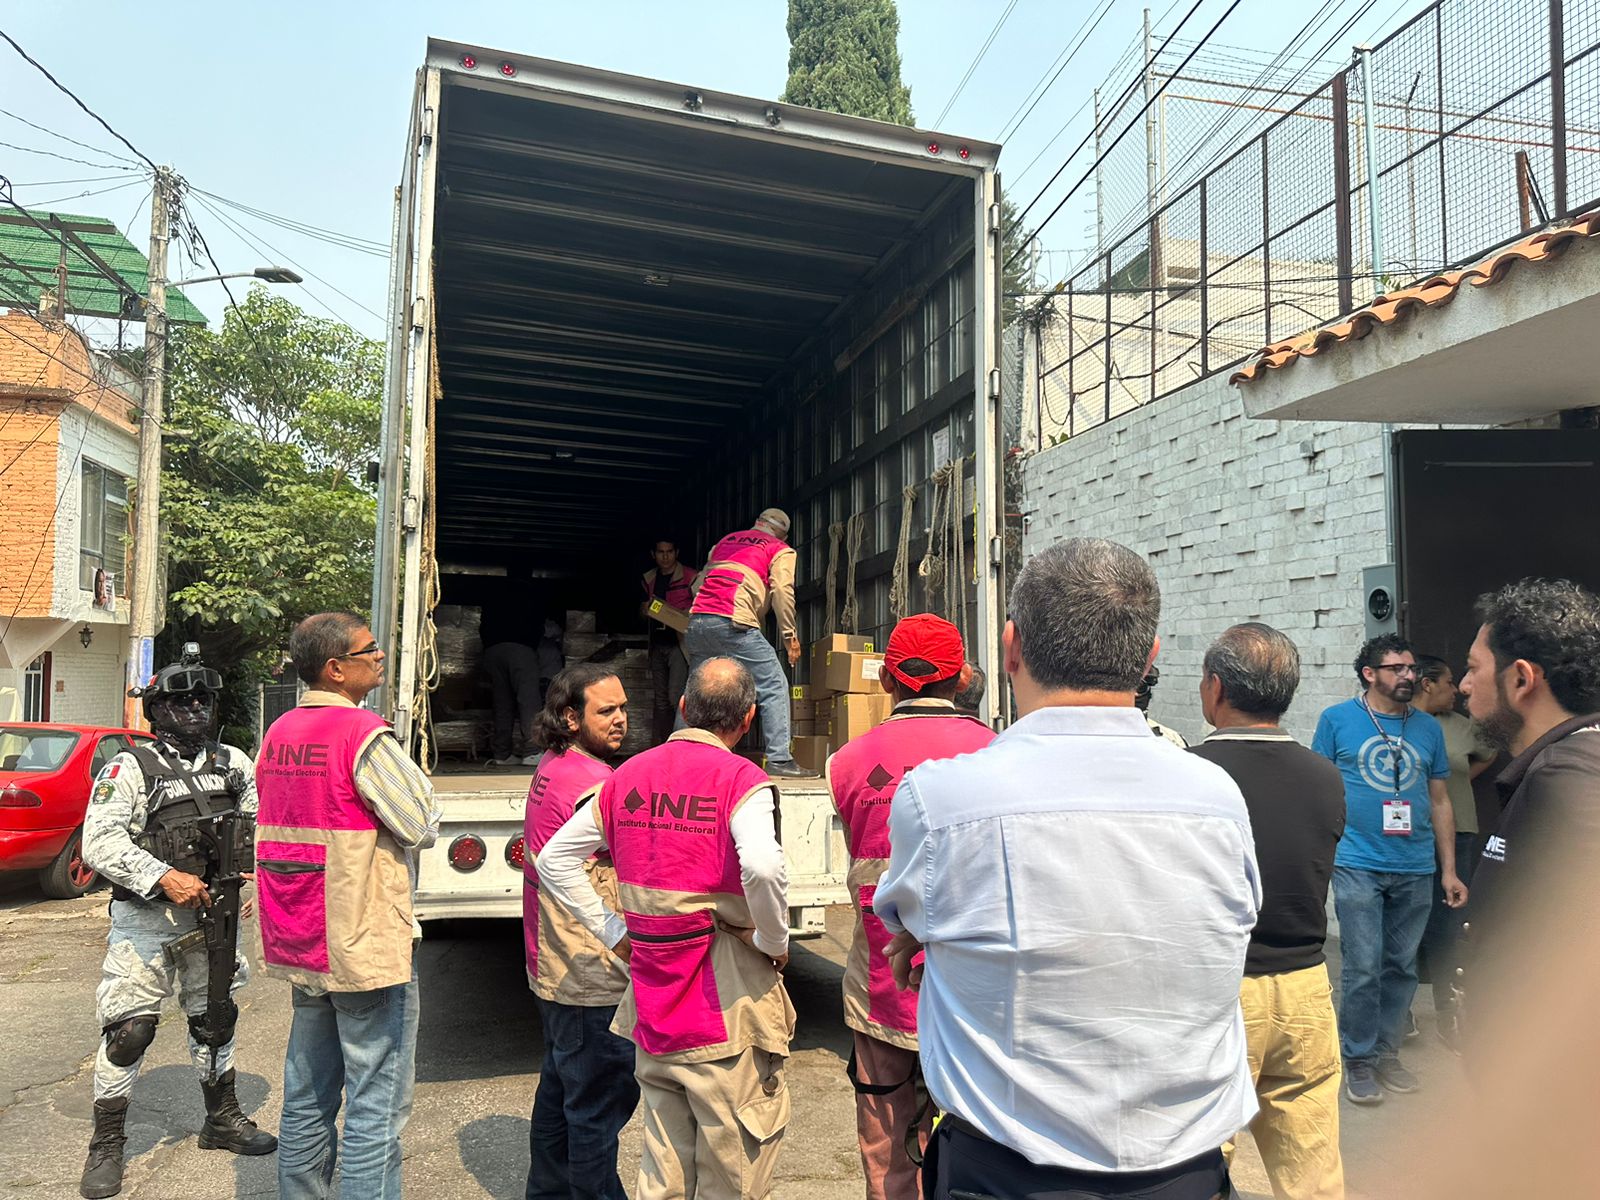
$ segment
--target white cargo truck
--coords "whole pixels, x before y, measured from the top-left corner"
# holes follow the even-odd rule
[[[396,206],[373,625],[390,658],[379,707],[431,770],[438,741],[441,612],[468,604],[486,576],[527,591],[530,624],[554,608],[598,611],[604,629],[636,618],[648,547],[667,528],[696,555],[773,504],[792,513],[802,639],[848,627],[883,642],[898,612],[936,610],[961,619],[975,660],[997,678],[1002,568],[998,342],[1000,211],[994,144],[433,39],[417,82]],[[486,772],[444,762],[435,770],[445,829],[421,863],[417,907],[421,919],[519,915],[522,815],[531,770]],[[782,784],[780,819],[797,930],[820,930],[824,905],[845,902],[846,849],[821,781]],[[649,696],[631,695],[632,720],[649,720]]]

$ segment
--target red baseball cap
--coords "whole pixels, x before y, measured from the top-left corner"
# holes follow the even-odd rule
[[[920,692],[926,685],[947,680],[961,671],[965,663],[964,647],[960,633],[953,624],[933,614],[923,613],[904,618],[896,624],[889,638],[884,658],[884,667],[899,683],[912,692]],[[922,660],[935,668],[931,674],[908,674],[901,665],[914,658]]]

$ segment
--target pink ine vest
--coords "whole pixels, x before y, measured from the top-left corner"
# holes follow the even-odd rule
[[[693,602],[692,587],[698,573],[695,569],[683,565],[680,578],[669,579],[664,600],[665,604],[684,612],[689,611]],[[647,600],[655,598],[654,586],[656,571],[646,572],[642,580],[642,585]]]
[[[852,861],[848,881],[858,917],[844,981],[846,1022],[851,1028],[904,1049],[917,1049],[916,992],[898,990],[883,951],[891,936],[873,910],[873,895],[890,857],[889,820],[890,802],[904,775],[921,762],[958,756],[987,746],[996,735],[985,724],[947,706],[903,707],[882,724],[846,744],[830,758],[826,771],[834,803],[843,823]]]
[[[401,849],[359,795],[353,776],[357,753],[370,737],[388,726],[376,713],[357,707],[317,706],[295,708],[275,721],[264,738],[256,768],[259,803],[256,837],[257,878],[264,962],[269,973],[333,991],[361,991],[408,982],[411,977],[412,924],[409,872]]]
[[[523,914],[526,966],[531,987],[546,999],[570,1002],[596,995],[614,1002],[621,989],[609,979],[610,971],[601,946],[570,914],[552,912],[549,903],[541,904],[535,860],[538,854],[572,814],[578,797],[613,773],[608,765],[573,749],[564,753],[544,752],[531,783],[525,811]]]
[[[729,828],[730,818],[741,802],[758,789],[772,786],[764,771],[724,748],[676,735],[663,745],[629,759],[602,787],[597,801],[602,828],[616,868],[632,950],[630,966],[633,1028],[627,1033],[643,1051],[657,1056],[690,1052],[706,1058],[739,1053],[751,1043],[736,1027],[744,1018],[730,1011],[739,1000],[783,990],[766,957],[716,929],[719,917],[735,925],[749,925],[737,853]]]
[[[790,547],[780,539],[754,529],[728,534],[716,544],[702,573],[702,582],[690,613],[732,617],[736,609],[736,601],[741,584],[757,580],[763,589],[767,587],[771,562]]]

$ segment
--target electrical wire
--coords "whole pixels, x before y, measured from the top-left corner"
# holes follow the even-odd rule
[[[933,123],[933,128],[938,129],[956,102],[1017,5],[1017,0],[1009,0],[1008,6],[1004,9],[958,83],[954,91]]]
[[[35,202],[41,208],[51,208],[56,205],[68,201],[109,194],[137,186],[144,181],[141,177],[107,187],[98,189],[86,190],[60,197],[51,200]]]
[[[247,243],[259,252],[279,257],[306,274],[324,284],[345,299],[381,322],[385,322],[386,318],[354,298],[332,283],[295,260],[263,238],[258,241],[238,224],[222,214],[204,200],[195,195],[195,202]],[[332,316],[348,325],[355,325],[320,297],[313,289],[305,288],[307,292]]]
[[[286,230],[345,248],[388,257],[389,245],[379,241],[330,230],[276,214],[241,203],[200,188],[190,188],[191,193],[202,196],[244,214],[280,227]]]
[[[0,114],[11,118],[31,128],[68,143],[126,164],[136,169],[142,169],[136,160],[117,154],[78,140],[36,123],[6,109],[0,108]]]
[[[20,56],[37,70],[59,90],[74,102],[80,109],[92,118],[154,172],[158,170],[157,164],[142,152],[94,111],[74,93],[57,79],[51,72],[29,54],[8,34],[0,29],[0,38],[9,44]]]
[[[0,147],[30,154],[45,156],[71,163],[103,169],[115,169],[116,163],[104,161],[94,161],[62,154],[52,151],[0,141]]]
[[[125,171],[113,174],[89,177],[35,181],[12,181],[12,188],[62,186],[85,183],[108,182],[127,178],[129,172]]]
[[[1080,26],[1076,45],[1071,44],[1071,38],[1068,46],[1052,65],[1054,73],[1040,91],[1037,82],[1010,117],[995,140],[1002,143],[1022,126],[1054,85],[1066,68],[1118,0],[1104,0],[1097,15],[1093,11]],[[1046,68],[1047,75],[1052,68]],[[1026,112],[1022,110],[1027,105]]]
[[[1139,113],[1135,115],[1132,122],[1119,133],[1091,165],[1089,171],[1033,229],[1034,235],[1053,219],[1076,193],[1078,187],[1092,177],[1094,169],[1127,134],[1139,117],[1149,110],[1161,96],[1169,85],[1171,80],[1166,80],[1152,93]],[[1220,28],[1240,5],[1243,0],[1232,0],[1228,7],[1213,25],[1201,42],[1203,44]],[[1179,31],[1200,7],[1204,0],[1197,0],[1178,26]],[[1026,214],[1044,193],[1043,189],[1018,217],[1013,227],[1019,226]],[[1009,268],[1025,249],[1020,246],[1005,263],[1005,267]],[[1185,67],[1196,51],[1191,50],[1179,67],[1179,73]],[[1161,48],[1165,49],[1166,41]],[[1172,38],[1169,34],[1167,42]],[[1046,190],[1051,185],[1047,183]]]

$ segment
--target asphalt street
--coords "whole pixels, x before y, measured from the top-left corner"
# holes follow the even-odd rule
[[[529,1115],[542,1055],[540,1031],[524,978],[519,930],[513,922],[478,921],[428,926],[419,969],[422,999],[414,1114],[405,1134],[404,1180],[408,1194],[440,1198],[521,1197],[527,1168]],[[75,901],[45,901],[31,882],[0,880],[0,1169],[0,1196],[44,1200],[74,1198],[92,1123],[91,1069],[96,1040],[94,997],[107,926],[105,890]],[[798,944],[787,977],[800,1020],[789,1072],[794,1107],[773,1193],[781,1200],[855,1200],[862,1196],[839,986],[850,927],[848,909],[831,912],[827,936]],[[123,1195],[138,1200],[274,1196],[275,1157],[245,1159],[199,1148],[195,1136],[204,1118],[200,1090],[184,1044],[182,1018],[173,1003],[166,1015],[128,1108],[129,1164]],[[1397,1125],[1413,1127],[1463,1092],[1459,1064],[1433,1038],[1431,1011],[1423,988],[1416,1007],[1425,1034],[1407,1048],[1407,1060],[1424,1080],[1424,1090],[1363,1111],[1344,1105],[1344,1143],[1351,1198],[1408,1196],[1418,1162],[1405,1140],[1387,1136]],[[288,985],[258,976],[240,994],[239,1095],[243,1108],[266,1129],[277,1130],[283,1054],[290,1019]],[[1247,1135],[1234,1171],[1245,1200],[1271,1195]],[[638,1117],[624,1134],[621,1171],[631,1191],[638,1161]],[[251,922],[252,960],[260,943]]]

